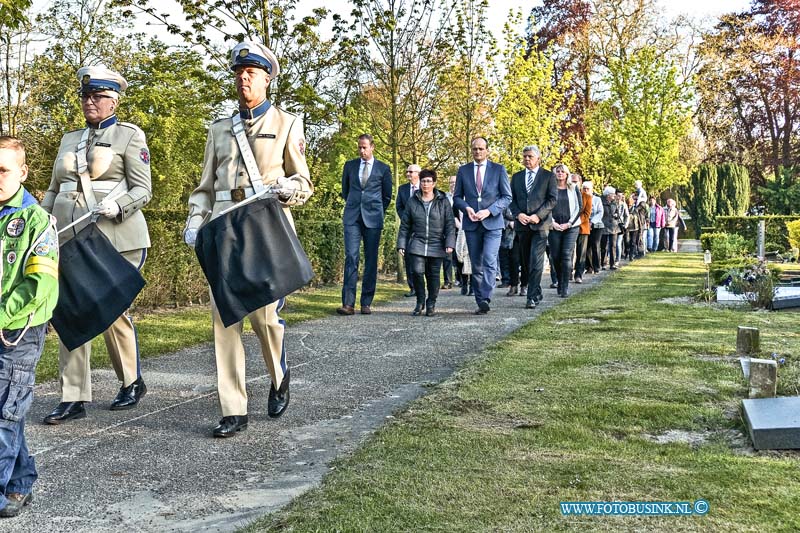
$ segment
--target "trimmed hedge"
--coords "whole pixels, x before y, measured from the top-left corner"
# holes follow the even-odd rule
[[[789,233],[786,223],[796,220],[800,220],[800,215],[767,215],[765,216],[719,216],[715,218],[715,232],[734,233],[742,236],[747,242],[749,251],[754,252],[757,242],[758,220],[766,220],[766,235],[765,241],[781,246],[784,251],[790,248]]]
[[[152,245],[148,252],[148,257],[142,273],[147,283],[135,305],[146,307],[179,306],[208,301],[209,295],[206,281],[193,250],[182,242],[182,232],[186,219],[186,212],[182,210],[152,210],[145,209],[144,213],[148,224]],[[316,221],[302,220],[297,222],[297,232],[316,274],[311,285],[341,282],[344,266],[344,248],[343,225],[340,219]],[[396,272],[397,266],[396,239],[397,227],[393,217],[387,217],[381,240],[378,268],[382,272]]]

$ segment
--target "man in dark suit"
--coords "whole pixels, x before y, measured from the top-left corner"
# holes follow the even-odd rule
[[[460,167],[457,173],[454,195],[454,206],[464,213],[462,224],[472,265],[472,286],[478,309],[475,314],[485,314],[489,312],[497,271],[497,260],[504,220],[502,214],[511,201],[511,191],[505,166],[488,161],[488,140],[483,137],[476,137],[472,142],[472,153],[474,161]]]
[[[379,245],[384,222],[385,212],[390,203],[393,191],[392,176],[389,166],[373,157],[374,145],[373,136],[363,133],[359,138],[358,145],[360,157],[346,162],[342,174],[342,196],[346,202],[343,215],[345,250],[345,262],[342,295],[342,306],[336,310],[339,315],[353,315],[354,311],[361,243],[363,239],[365,259],[360,303],[362,314],[371,314],[371,305],[376,288]]]
[[[396,202],[396,211],[399,218],[402,218],[406,206],[409,200],[419,188],[419,173],[422,169],[419,165],[413,164],[408,166],[406,173],[406,177],[410,183],[403,184],[398,188]],[[403,295],[409,297],[415,296],[415,290],[413,284],[413,272],[411,268],[411,261],[404,256],[404,262],[405,266],[406,278],[409,288],[409,292]]]
[[[526,308],[532,309],[542,300],[541,279],[543,270],[545,249],[552,222],[551,212],[557,202],[557,187],[553,173],[540,167],[540,150],[535,146],[526,146],[523,150],[523,170],[514,174],[511,181],[512,197],[510,208],[515,219],[515,230],[519,236],[520,254],[521,260],[527,262],[528,280]]]

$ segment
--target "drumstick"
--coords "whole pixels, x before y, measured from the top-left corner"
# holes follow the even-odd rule
[[[68,225],[58,231],[59,235],[65,231],[84,221],[85,220],[95,214],[93,211],[89,211]],[[115,201],[122,196],[128,192],[126,191],[121,191],[112,195],[106,196],[103,201],[107,200],[111,201]]]
[[[220,211],[219,215],[221,216],[238,208],[253,202],[268,194],[277,195],[277,189],[271,187],[267,187],[261,191],[237,203],[232,206]]]

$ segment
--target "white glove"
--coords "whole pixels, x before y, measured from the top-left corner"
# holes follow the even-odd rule
[[[279,177],[277,180],[278,190],[277,192],[282,199],[286,200],[292,197],[293,193],[300,188],[300,184],[296,181],[288,177]]]
[[[114,201],[108,201],[104,200],[94,207],[94,212],[103,216],[110,219],[114,218],[119,214],[121,210],[118,204]]]
[[[183,238],[185,243],[190,246],[195,246],[196,240],[198,233],[198,229],[191,228],[187,228],[184,232]]]

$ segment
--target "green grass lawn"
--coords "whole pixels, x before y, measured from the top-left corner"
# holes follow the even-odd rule
[[[132,313],[138,336],[142,358],[152,357],[213,340],[210,307],[206,305],[175,310],[141,311]],[[292,294],[287,300],[287,305],[280,315],[290,324],[322,317],[335,313],[335,309],[341,305],[341,286],[331,285],[302,291]],[[58,347],[57,336],[52,331],[47,337],[44,351],[37,367],[37,382],[42,382],[58,378]],[[374,301],[375,305],[394,299],[407,290],[406,285],[389,282],[381,282],[378,286]],[[92,368],[111,367],[104,341],[101,335],[93,341],[91,363]],[[245,321],[245,329],[249,331],[249,322]]]
[[[413,404],[351,456],[338,461],[321,486],[298,498],[287,508],[250,526],[247,531],[800,531],[800,454],[793,452],[752,452],[737,408],[747,391],[734,355],[737,325],[760,327],[763,350],[787,357],[787,363],[779,372],[782,393],[797,393],[796,371],[800,352],[800,331],[796,313],[771,313],[660,301],[690,294],[703,284],[704,271],[700,254],[653,254],[609,276],[602,285],[572,297],[487,351],[486,355]],[[564,517],[559,510],[560,501],[690,501],[707,499],[710,509],[706,516],[634,517]],[[660,443],[654,439],[672,435],[694,437],[694,445],[683,441]]]

